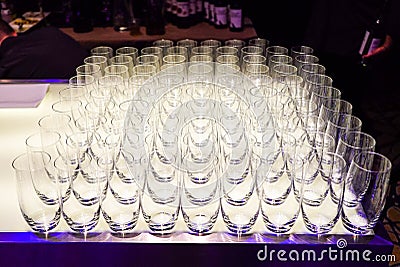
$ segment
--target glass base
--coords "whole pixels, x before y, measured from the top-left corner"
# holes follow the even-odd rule
[[[284,214],[273,214],[275,215],[269,217],[263,213],[262,216],[263,216],[263,220],[265,225],[268,230],[278,234],[285,233],[289,232],[292,228],[297,219],[297,214],[295,217],[291,218]]]
[[[372,228],[369,227],[364,225],[362,226],[355,225],[345,216],[342,217],[343,226],[349,231],[354,234],[364,235],[367,234],[372,231]]]
[[[63,216],[65,220],[69,226],[71,230],[81,233],[85,233],[95,228],[97,225],[99,221],[100,213],[100,209],[93,214],[90,215],[92,216],[88,216],[88,214],[71,214],[74,215],[70,217],[64,213],[63,212]],[[84,222],[78,222],[71,218],[73,217],[78,218]]]
[[[175,226],[176,222],[176,218],[177,217],[172,214],[165,212],[161,212],[151,215],[150,219],[148,223],[148,226],[150,230],[156,233],[168,233],[172,232],[172,231]]]
[[[105,219],[111,231],[116,232],[125,232],[133,230],[136,227],[138,219],[138,213],[132,215],[134,215],[135,216],[127,220],[116,221],[111,218],[107,213],[103,212],[103,216]],[[123,218],[122,218],[120,219],[125,219]]]
[[[238,218],[238,216],[234,216],[237,218],[233,218],[237,221],[230,220],[228,216],[223,216],[225,224],[229,232],[240,235],[243,234],[249,233],[254,225],[257,219],[258,215],[258,212],[256,215],[249,219],[249,218],[242,216],[243,218]],[[241,221],[246,221],[246,223],[237,223]]]
[[[218,212],[214,215],[215,216],[210,217],[204,214],[198,214],[190,218],[185,214],[183,214],[184,218],[184,219],[189,230],[195,233],[201,234],[202,233],[207,233],[211,231],[215,224],[217,218]]]
[[[303,220],[305,225],[307,229],[313,233],[318,234],[325,234],[330,232],[333,228],[338,220],[338,217],[332,220],[324,216],[322,215],[324,214],[319,214],[318,217],[312,219],[314,220],[318,222],[319,222],[319,224],[315,224],[311,222],[309,218],[303,213]]]
[[[50,214],[40,213],[34,214],[31,216],[26,215],[23,211],[22,214],[25,220],[29,225],[33,231],[38,232],[44,233],[48,232],[56,227],[59,223],[61,215],[61,211],[60,209],[54,213]]]

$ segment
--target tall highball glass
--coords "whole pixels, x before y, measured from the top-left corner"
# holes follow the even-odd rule
[[[15,174],[18,199],[20,210],[25,220],[33,231],[47,234],[47,233],[56,228],[60,221],[61,215],[61,207],[58,192],[58,183],[57,179],[49,179],[47,172],[49,168],[52,168],[49,154],[43,151],[35,151],[31,153],[24,153],[19,155],[13,160],[12,165]],[[45,188],[45,197],[38,192],[37,187]]]
[[[354,194],[351,199],[358,204],[352,207],[344,205],[341,219],[346,229],[355,234],[367,234],[371,232],[377,223],[384,208],[388,193],[392,165],[389,159],[378,153],[370,151],[362,151],[354,157],[350,165],[347,175],[346,182],[354,185]]]
[[[301,204],[303,220],[307,229],[313,233],[320,234],[325,234],[330,232],[339,220],[343,204],[343,196],[345,187],[346,163],[343,157],[331,152],[327,152],[320,155],[320,160],[316,161],[310,161],[306,164],[308,169],[308,173],[313,172],[315,177],[311,181],[304,184],[303,199]],[[334,191],[337,200],[332,198],[331,191]]]

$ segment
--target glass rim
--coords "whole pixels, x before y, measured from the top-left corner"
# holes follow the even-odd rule
[[[204,54],[211,53],[213,52],[213,49],[209,46],[203,45],[199,45],[201,46],[196,46],[191,49],[191,52],[197,54],[202,54],[200,55]]]
[[[271,62],[271,59],[274,63],[280,63],[283,61],[273,61],[276,58],[284,58],[288,60],[288,61],[285,62],[292,62],[293,60],[294,59],[290,56],[286,54],[274,54],[272,55],[271,55],[269,59]]]
[[[266,48],[266,52],[269,53],[277,53],[275,52],[282,53],[288,53],[289,49],[286,47],[278,45],[271,45],[273,46],[269,46]]]
[[[142,62],[141,60],[146,58],[150,58],[154,60],[153,64],[154,62],[158,62],[159,58],[160,57],[154,54],[144,54],[139,56],[138,55],[137,62],[140,64],[138,65],[142,64],[147,63],[149,62]]]
[[[125,54],[125,53],[121,51],[126,50],[131,51],[128,53],[134,53],[138,52],[138,48],[131,46],[124,46],[120,47],[116,49],[116,53],[121,52]]]
[[[41,132],[39,131],[32,133],[25,139],[25,145],[28,147],[32,148],[37,147],[37,146],[30,144],[30,142],[34,137],[39,136],[40,136],[40,141],[42,142]],[[52,130],[50,131],[46,131],[46,134],[48,134],[50,133],[56,136],[57,136],[57,141],[50,143],[46,143],[46,145],[42,144],[41,145],[40,147],[43,147],[50,146],[57,143],[57,142],[61,140],[61,135],[59,132]]]
[[[250,55],[259,54],[261,55],[263,52],[263,51],[262,47],[255,45],[245,45],[247,46],[243,46],[240,50],[240,52],[245,53],[249,53]]]
[[[221,43],[221,41],[216,39],[210,38],[212,39],[208,39],[201,41],[202,46],[203,45],[205,44],[207,47],[209,44],[216,45],[220,45]]]
[[[139,51],[143,54],[141,55],[150,55],[155,53],[153,52],[159,53],[163,53],[163,49],[161,47],[157,46],[148,46],[143,48]]]
[[[117,55],[110,58],[111,65],[112,64],[122,64],[131,63],[133,60],[131,56],[124,54],[119,54],[121,55]],[[122,62],[119,62],[118,59],[122,59]],[[115,61],[116,60],[118,61]]]
[[[106,74],[98,79],[98,83],[101,85],[102,85],[111,81],[114,83],[123,82],[123,77],[117,74],[113,74],[109,73],[111,74]]]
[[[254,37],[256,38],[252,38],[248,40],[248,44],[253,45],[259,45],[257,46],[263,45],[268,46],[270,42],[268,39],[259,37]]]
[[[58,117],[63,117],[67,119],[67,120],[69,124],[72,119],[70,115],[63,113],[50,113],[52,114],[47,114],[42,116],[38,121],[38,125],[41,127],[44,120],[49,119],[47,118]]]
[[[112,50],[112,47],[103,45],[99,46],[97,46],[91,49],[91,51],[101,50],[102,49],[110,51]]]
[[[93,75],[87,74],[78,74],[71,77],[70,77],[68,81],[70,85],[78,85],[85,86],[91,84],[95,82],[95,78]],[[88,82],[87,80],[88,78]]]
[[[236,47],[227,45],[222,45],[224,46],[220,46],[216,48],[216,52],[223,52],[224,50],[228,50],[230,52],[238,53],[239,51],[240,50]]]
[[[256,59],[258,64],[259,63],[266,62],[266,57],[264,55],[260,54],[246,54],[248,55],[243,55],[242,60],[244,62],[250,64],[254,63],[252,62],[247,62],[248,60],[253,61],[250,59]]]
[[[272,67],[273,71],[279,72],[284,71],[294,71],[291,75],[295,75],[296,72],[297,74],[297,67],[293,66],[295,65],[284,63],[278,63]]]
[[[341,142],[345,145],[351,148],[358,148],[360,147],[350,143],[349,143],[343,140],[343,139],[348,137],[350,135],[357,134],[365,138],[368,138],[373,143],[366,148],[362,148],[361,151],[367,151],[367,149],[375,148],[376,142],[375,138],[371,135],[365,132],[357,130],[353,131],[349,131],[343,134],[340,139],[339,142]]]
[[[314,86],[311,90],[311,93],[314,93],[315,95],[324,97],[326,95],[320,94],[322,93],[318,90],[323,88],[325,89],[327,89],[331,92],[333,92],[335,93],[335,97],[333,98],[340,98],[342,93],[340,89],[336,87],[329,85],[320,85],[315,87]]]
[[[153,47],[154,46],[163,47],[167,47],[172,46],[174,42],[172,40],[168,39],[159,39],[152,42]]]
[[[86,62],[89,60],[94,59],[98,59],[102,61],[96,62],[97,63],[106,63],[108,59],[107,58],[107,57],[100,55],[92,55],[90,56],[89,56],[84,59],[84,63],[89,64],[95,64],[95,62]]]
[[[118,71],[122,71],[124,72],[129,70],[129,69],[126,65],[118,64],[113,64],[115,65],[110,65],[105,68],[105,71],[107,75],[112,74],[116,74],[112,72],[110,74],[109,71],[114,70]]]
[[[77,71],[78,75],[83,74],[83,75],[87,74],[86,72],[87,70],[91,73],[88,75],[91,75],[97,72],[99,72],[101,71],[101,67],[97,64],[91,63],[86,63],[81,65],[80,64],[77,68],[76,66],[76,73]],[[80,73],[80,72],[82,68],[85,73]],[[93,68],[95,69],[90,69]]]
[[[326,67],[324,65],[317,63],[305,63],[300,66],[300,68],[301,72],[305,72],[309,74],[309,75],[314,74],[324,75],[330,78],[332,78],[322,73],[316,72],[318,73],[316,73],[314,68],[311,67],[317,67],[319,72],[321,70],[325,72],[326,71]]]
[[[29,163],[29,159],[30,155],[34,154],[38,154],[47,155],[49,161],[43,162],[43,169],[44,167],[45,166],[51,162],[51,158],[50,154],[45,151],[33,151],[31,152],[24,152],[16,156],[12,161],[12,166],[15,171],[36,171],[40,169],[38,168],[32,168]],[[24,158],[25,156],[25,163],[27,163],[20,166],[16,166],[19,164],[16,164]],[[24,166],[26,168],[21,168]]]
[[[345,116],[350,118],[350,120],[349,124],[352,124],[352,122],[357,122],[357,126],[355,127],[361,127],[362,125],[362,121],[359,117],[354,115],[355,114],[343,113],[336,113],[332,115],[334,116],[332,117],[337,118],[341,116]],[[328,125],[330,124],[340,129],[346,129],[349,127],[342,126],[337,123],[334,122],[330,120],[328,121]],[[353,131],[355,130],[351,130],[349,131]]]
[[[291,51],[296,52],[305,53],[309,52],[313,53],[314,49],[310,46],[304,45],[295,45],[290,48]]]
[[[341,113],[346,113],[350,114],[351,113],[345,112],[340,108],[344,105],[343,104],[350,108],[351,111],[353,109],[353,105],[347,100],[340,98],[332,97],[334,98],[329,98],[323,99],[322,103],[321,104],[321,110],[325,109],[325,110],[334,112],[334,114]],[[336,111],[336,109],[331,107],[332,106],[327,106],[324,104],[328,102],[332,103],[339,103],[339,111]]]
[[[392,163],[387,156],[375,151],[369,151],[363,150],[359,152],[353,157],[351,164],[355,164],[357,167],[365,172],[370,173],[386,173],[391,171],[392,167]],[[385,165],[385,169],[381,170],[372,169],[368,169],[361,165],[358,161],[358,159],[363,155],[373,155],[373,159],[374,163],[377,158],[381,162],[387,163],[383,165]]]
[[[138,75],[137,73],[138,69],[141,69],[141,71],[144,71],[152,73],[157,71],[157,67],[155,65],[151,64],[138,64],[140,65],[136,65],[133,67],[133,71]],[[139,73],[142,74],[144,73]]]
[[[164,64],[176,64],[185,62],[186,58],[187,57],[181,54],[168,54],[164,56],[163,59]],[[164,62],[167,61],[170,59],[172,60],[176,60],[179,62]]]
[[[178,46],[184,44],[183,46],[187,47],[185,46],[189,44],[191,45],[195,45],[195,47],[198,43],[199,42],[193,39],[185,38],[186,39],[181,39],[176,42]]]

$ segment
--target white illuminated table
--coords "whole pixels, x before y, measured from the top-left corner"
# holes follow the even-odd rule
[[[239,237],[227,233],[227,229],[219,216],[212,234],[200,235],[190,234],[180,214],[174,233],[166,236],[156,236],[150,233],[141,215],[139,221],[133,233],[123,238],[115,234],[111,233],[102,216],[99,223],[85,241],[81,236],[72,233],[63,219],[57,227],[49,236],[47,240],[41,235],[33,233],[21,214],[18,203],[14,173],[11,163],[14,158],[25,151],[25,138],[39,129],[38,122],[41,117],[52,112],[51,105],[58,100],[58,92],[65,87],[66,83],[51,83],[49,89],[40,105],[35,108],[0,108],[0,254],[4,251],[16,252],[9,246],[6,251],[1,245],[27,243],[31,244],[40,243],[52,244],[57,243],[82,243],[105,243],[123,244],[134,243],[140,245],[138,253],[150,244],[161,243],[171,245],[174,251],[174,244],[185,243],[189,247],[195,244],[207,244],[211,245],[222,244],[221,254],[229,253],[233,251],[222,245],[228,243],[237,243],[258,245],[245,247],[242,253],[250,253],[253,258],[249,262],[257,260],[256,256],[257,251],[264,248],[264,244],[274,244],[278,246],[306,244],[312,245],[321,244],[336,245],[337,239],[346,238],[347,242],[368,247],[374,245],[376,250],[391,251],[392,244],[378,235],[373,235],[356,238],[348,233],[342,225],[340,220],[333,230],[331,235],[321,238],[312,235],[305,229],[300,216],[293,229],[294,235],[285,235],[277,236],[267,232],[260,214],[251,234]],[[240,255],[235,253],[231,256],[233,263],[241,262]],[[112,249],[117,257],[118,248],[114,247]],[[162,251],[165,247],[154,246]],[[0,267],[3,260],[7,260],[0,257]],[[32,253],[25,249],[25,253]],[[158,261],[157,257],[152,260]],[[57,257],[49,255],[50,258]],[[21,245],[23,249],[27,247]]]

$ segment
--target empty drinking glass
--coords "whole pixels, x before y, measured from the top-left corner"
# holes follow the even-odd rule
[[[310,95],[311,100],[317,104],[319,108],[320,108],[325,101],[329,99],[340,99],[341,97],[341,92],[338,88],[331,86],[319,86],[311,89],[311,97]]]
[[[249,233],[252,229],[258,217],[260,208],[260,200],[257,189],[255,171],[252,167],[252,154],[250,150],[246,150],[245,155],[240,163],[230,160],[229,155],[224,158],[225,163],[222,172],[221,182],[222,186],[221,207],[222,218],[229,232],[239,235]]]
[[[129,75],[130,77],[133,73],[133,71],[134,63],[132,57],[127,55],[119,55],[112,57],[110,60],[110,65],[120,65],[127,66]]]
[[[303,63],[298,71],[298,74],[303,78],[305,83],[307,82],[307,78],[309,75],[316,74],[325,74],[326,70],[326,67],[320,64],[316,63],[305,63],[304,65]],[[325,84],[327,85],[331,86],[332,84]],[[322,85],[326,85],[324,84],[322,84]]]
[[[265,55],[267,59],[267,65],[269,61],[269,60],[272,55],[279,55],[277,54],[284,55],[289,55],[289,49],[285,47],[277,45],[272,45],[274,46],[268,46],[265,51]]]
[[[82,64],[76,68],[76,74],[79,75],[92,75],[96,80],[97,81],[103,74],[100,65],[92,64]]]
[[[143,188],[145,173],[143,167],[138,164],[135,164],[135,169],[129,170],[129,164],[134,164],[134,159],[132,154],[126,153],[117,153],[113,156],[110,154],[104,154],[98,161],[99,167],[107,173],[108,183],[108,188],[101,205],[103,216],[111,231],[124,234],[133,230],[136,226],[138,221],[140,209],[140,193]]]
[[[177,46],[181,46],[187,48],[188,56],[189,59],[191,56],[191,52],[192,48],[197,46],[198,45],[198,41],[185,38],[187,39],[182,39],[177,41],[176,44]]]
[[[49,161],[50,161],[51,165],[57,157],[61,155],[65,155],[65,144],[63,141],[61,134],[55,131],[42,131],[37,132],[33,133],[26,138],[25,142],[27,154],[32,154],[39,151],[45,151],[50,157]],[[54,177],[53,169],[49,168],[48,171],[48,175]]]
[[[266,49],[270,44],[270,41],[264,38],[260,38],[259,37],[255,38],[252,38],[248,40],[248,45],[252,45],[261,47],[263,51],[264,56],[265,55]]]
[[[189,153],[183,156],[181,167],[182,175],[181,208],[184,221],[189,230],[198,234],[210,232],[213,228],[217,220],[220,209],[220,191],[219,180],[218,159],[216,158],[207,162],[200,162],[192,159]]]
[[[156,234],[168,234],[172,232],[175,227],[178,218],[180,207],[180,180],[176,166],[169,164],[167,169],[166,166],[150,166],[151,164],[149,160],[149,166],[147,166],[146,175],[146,182],[143,189],[141,206],[144,219],[151,231]],[[157,155],[152,154],[148,155],[153,158],[157,158]]]
[[[342,135],[349,131],[361,131],[362,123],[361,119],[351,114],[343,113],[338,113],[340,114],[336,114],[327,122],[326,133],[332,135],[335,139],[335,147],[336,147]]]
[[[297,56],[302,55],[312,55],[314,53],[314,49],[311,47],[303,45],[295,45],[297,46],[292,46],[290,49],[290,55],[294,60]]]
[[[317,73],[313,73],[302,78],[305,79],[305,87],[310,91],[314,88],[320,86],[332,86],[333,80],[331,77],[324,74]],[[303,65],[303,70],[304,68],[307,65]]]
[[[340,155],[345,159],[347,164],[348,169],[354,157],[361,152],[366,151],[374,152],[376,143],[375,139],[370,135],[364,132],[360,131],[349,131],[342,135],[337,145],[336,153]],[[346,180],[346,187],[344,197],[344,205],[347,206],[352,207],[356,206],[359,202],[359,198],[357,198],[357,188],[359,188],[359,180],[355,179],[351,179],[351,175]]]
[[[331,98],[333,99],[328,99],[323,102],[320,108],[319,112],[319,116],[326,122],[331,121],[335,118],[333,117],[336,116],[340,114],[352,114],[352,111],[353,107],[351,103],[343,99],[337,98]]]
[[[276,55],[271,55],[267,64],[271,69],[276,65],[281,64],[290,64],[290,66],[293,62],[293,58],[287,55],[278,54]]]
[[[246,45],[246,42],[242,40],[238,39],[231,39],[224,41],[224,45],[229,46],[235,47],[236,48],[240,51],[242,47]]]
[[[371,232],[377,223],[384,208],[387,197],[390,179],[390,175],[392,166],[390,160],[381,154],[370,151],[362,151],[356,155],[351,162],[346,179],[346,183],[351,183],[353,186],[353,194],[350,201],[356,204],[353,206],[344,205],[342,215],[342,222],[346,229],[355,234],[367,234]]]
[[[146,55],[153,55],[157,57],[159,61],[159,62],[160,67],[162,64],[162,60],[163,56],[168,55],[167,50],[163,50],[163,48],[155,46],[146,46],[148,47],[143,47],[141,50],[141,56]],[[166,49],[168,49],[167,47]]]
[[[218,40],[214,39],[207,39],[200,42],[200,46],[206,46],[212,48],[213,54],[213,58],[215,58],[216,53],[216,49],[222,45],[222,42]]]
[[[75,130],[74,129],[71,117],[67,114],[59,113],[54,113],[43,116],[39,119],[38,123],[41,132],[57,132],[60,134],[61,138],[61,144],[64,145],[66,144],[66,140],[68,135],[73,134],[71,133]],[[45,136],[45,134],[42,135]]]
[[[158,47],[162,48],[163,54],[163,56],[167,54],[166,50],[168,49],[166,48],[173,46],[174,44],[175,43],[171,40],[167,39],[159,39],[154,41],[153,41],[152,45],[156,47]]]
[[[52,230],[56,228],[60,221],[61,215],[61,208],[58,191],[58,181],[56,176],[49,177],[48,170],[54,168],[51,165],[50,155],[43,151],[33,151],[35,152],[20,154],[12,161],[12,166],[14,170],[16,180],[18,200],[21,213],[26,221],[33,231],[47,234]]]
[[[317,56],[309,54],[302,54],[304,55],[300,55],[296,56],[293,58],[294,64],[298,69],[298,73],[300,76],[300,73],[302,65],[310,63],[317,63],[319,62],[319,58]]]
[[[216,57],[220,56],[221,55],[230,55],[239,56],[239,52],[237,48],[230,46],[221,46],[216,49]]]
[[[186,47],[175,45],[177,46],[172,46],[168,48],[167,47],[166,54],[163,56],[170,55],[181,55],[185,57],[185,61],[188,61],[189,57],[189,52],[187,48]]]
[[[303,177],[298,175],[295,171],[302,168],[302,162],[296,159],[296,137],[289,135],[281,136],[279,146],[266,155],[266,157],[257,159],[257,167],[256,172],[260,201],[261,199],[261,214],[265,225],[268,230],[274,233],[285,233],[290,231],[298,218],[300,211],[300,201],[296,200],[295,191],[292,187],[295,179],[298,179],[297,195],[302,196],[302,191]]]
[[[345,187],[346,161],[340,156],[331,152],[326,152],[321,155],[320,161],[307,162],[308,172],[315,171],[315,176],[312,180],[304,184],[302,203],[301,202],[303,219],[306,227],[309,231],[318,234],[322,234],[329,233],[337,223],[340,217],[343,204],[343,196]],[[330,192],[333,191],[337,199],[332,198]]]
[[[191,51],[191,55],[192,57],[198,55],[205,55],[210,56],[214,61],[214,57],[213,50],[211,47],[207,46],[200,45],[202,46],[197,46],[192,48]]]
[[[92,56],[102,56],[106,57],[108,61],[114,56],[114,51],[112,47],[106,46],[98,46],[91,49],[90,52]]]
[[[89,56],[84,59],[84,63],[87,64],[94,64],[100,66],[101,72],[103,76],[104,74],[104,70],[105,68],[108,64],[108,59],[106,56],[102,56],[92,55],[93,56]]]
[[[137,57],[137,65],[151,65],[155,66],[157,73],[160,69],[161,64],[162,66],[162,58],[158,58],[160,57],[158,55],[150,54],[144,54]]]
[[[64,188],[70,188],[71,192],[69,196],[67,196],[67,191],[62,196],[62,203],[63,217],[67,223],[70,229],[78,233],[82,233],[86,239],[88,232],[95,228],[99,221],[101,208],[101,203],[107,188],[107,175],[105,171],[100,168],[96,160],[88,154],[86,154],[84,159],[80,160],[79,162],[69,161],[68,162],[58,159],[56,167],[58,172],[58,175],[66,185]],[[71,158],[77,158],[71,154],[74,152],[70,152]]]
[[[136,60],[139,54],[138,48],[134,47],[126,46],[122,47],[120,47],[116,49],[115,53],[118,57],[118,55],[123,55],[130,56],[134,65],[136,64]]]
[[[125,65],[110,65],[105,68],[105,75],[117,75],[121,76],[124,80],[126,82],[129,78],[130,77],[129,68]]]

